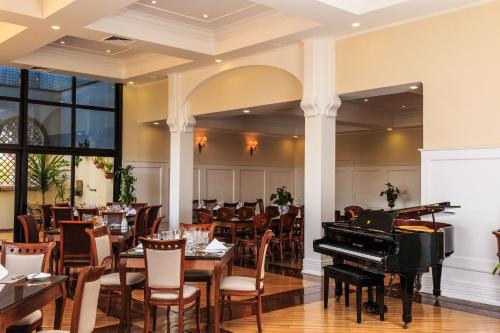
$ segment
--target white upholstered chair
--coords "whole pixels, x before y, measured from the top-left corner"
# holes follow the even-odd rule
[[[16,243],[2,242],[1,263],[11,274],[17,274],[26,276],[31,274],[49,271],[49,269],[52,251],[56,244],[55,242],[47,243]],[[42,310],[37,310],[17,322],[8,328],[7,332],[24,332],[28,333],[33,331],[41,329],[42,321]]]
[[[227,276],[222,279],[220,288],[221,294],[221,321],[224,307],[224,303],[226,296],[230,301],[232,296],[238,296],[255,297],[247,300],[252,303],[257,303],[257,315],[258,331],[262,333],[262,301],[261,297],[264,291],[265,263],[266,255],[270,240],[273,236],[272,230],[267,230],[264,234],[261,241],[257,264],[256,275],[255,277],[232,276]],[[245,300],[241,302],[248,302]]]
[[[178,306],[178,331],[183,332],[183,315],[185,305],[195,305],[196,318],[198,333],[200,328],[200,290],[195,286],[184,284],[184,277],[185,239],[175,240],[152,240],[140,238],[144,248],[146,272],[146,284],[144,292],[144,333],[148,333],[151,319],[151,313],[153,316],[153,330],[156,330],[156,315],[158,306],[167,306],[167,317],[169,313],[170,306]]]

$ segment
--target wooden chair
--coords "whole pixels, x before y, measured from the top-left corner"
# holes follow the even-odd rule
[[[298,215],[299,211],[299,207],[293,205],[289,205],[288,207],[288,211],[286,212],[291,213],[295,213],[293,214]]]
[[[135,202],[130,204],[132,208],[136,210],[136,211],[140,208],[145,207],[149,204],[145,203],[141,203]]]
[[[204,212],[196,212],[196,220],[198,224],[207,224],[212,223],[212,215]]]
[[[267,206],[265,209],[265,213],[267,214],[272,218],[280,216],[280,212],[278,207],[276,206]]]
[[[97,208],[76,208],[78,216],[78,220],[81,221],[83,220],[83,216],[85,215],[92,216],[98,216],[99,214],[99,212]]]
[[[245,202],[243,203],[243,207],[245,207],[252,208],[255,212],[258,203],[257,201],[253,202]]]
[[[96,320],[98,298],[101,284],[101,278],[104,271],[104,267],[86,267],[79,272],[71,316],[70,333],[90,333],[94,331]],[[68,331],[56,330],[46,330],[39,333],[68,333]]]
[[[239,249],[242,249],[243,255],[240,255],[240,264],[242,264],[245,256],[245,250],[248,249],[249,251],[249,255],[253,257],[256,263],[257,259],[258,249],[258,245],[259,245],[263,235],[270,226],[271,220],[267,214],[262,213],[254,216],[253,219],[251,237],[249,238],[240,238],[237,247],[236,253],[238,253]]]
[[[134,247],[138,245],[138,241],[140,237],[145,237],[147,233],[146,223],[145,219],[146,215],[146,213],[149,207],[145,206],[140,208],[139,209],[136,214],[133,225],[133,245]]]
[[[265,211],[265,209],[264,204],[262,199],[258,199],[256,200],[259,208],[259,213],[264,213]]]
[[[102,217],[107,219],[108,223],[108,225],[115,224],[121,224],[123,219],[126,217],[126,213],[124,212],[109,212],[104,211],[100,212],[100,214]]]
[[[344,208],[344,213],[345,219],[346,221],[350,221],[357,218],[364,210],[362,207],[358,206],[348,206]]]
[[[158,216],[159,210],[161,209],[162,205],[151,205],[153,206],[149,206],[148,210],[147,210],[145,219],[147,234],[149,234],[153,225],[154,222]]]
[[[31,215],[19,215],[21,216],[17,216],[18,221],[21,223],[24,237],[24,243],[38,243],[40,242],[39,237],[39,233],[37,224],[33,216]]]
[[[217,199],[204,199],[203,202],[203,206],[206,208],[211,210],[212,209],[217,205]]]
[[[153,314],[153,330],[156,330],[156,315],[158,306],[167,306],[167,318],[169,315],[170,306],[178,306],[178,331],[183,333],[184,321],[184,306],[195,301],[196,311],[196,318],[198,333],[200,329],[200,291],[197,287],[190,285],[184,283],[185,239],[175,240],[151,240],[140,237],[140,240],[143,245],[144,251],[146,282],[144,293],[144,333],[149,333],[150,321]]]
[[[20,243],[2,242],[2,248],[0,258],[0,262],[6,269],[15,274],[26,275],[43,272],[49,272],[50,263],[52,251],[56,245],[56,242],[31,244],[32,243]],[[43,316],[41,310],[37,310],[18,321],[7,329],[7,333],[21,332],[26,333],[30,333],[35,330],[39,331],[42,327]]]
[[[70,204],[66,202],[67,203],[57,203],[56,202],[55,207],[70,207]]]
[[[52,210],[50,209],[54,206],[51,204],[43,204],[39,205],[41,211],[42,225],[42,238],[44,242],[46,238],[45,235],[45,230],[51,228],[52,226]]]
[[[159,229],[161,222],[167,217],[164,215],[157,217],[153,224],[153,225],[151,229],[151,234],[157,234],[159,231]]]
[[[271,239],[271,253],[274,249],[278,248],[280,255],[280,260],[283,260],[283,250],[287,244],[291,249],[291,253],[295,253],[294,243],[290,242],[292,232],[296,218],[296,215],[292,213],[286,213],[281,215],[280,219],[279,234]]]
[[[239,203],[238,202],[232,203],[228,203],[224,202],[223,204],[223,208],[231,208],[236,209],[236,207],[237,207]]]
[[[217,218],[222,221],[229,221],[235,217],[235,211],[234,209],[225,207],[226,208],[221,208],[217,210]]]
[[[52,214],[52,227],[55,228],[59,228],[59,225],[60,221],[73,221],[74,219],[73,209],[70,207],[53,207],[51,208]]]
[[[253,208],[247,207],[240,207],[238,211],[238,219],[242,221],[248,220],[248,219],[252,218],[255,214],[255,212]]]
[[[192,201],[193,209],[197,209],[199,205],[199,200],[194,200]]]
[[[60,221],[60,250],[59,273],[69,275],[69,270],[72,268],[81,268],[90,265],[91,261],[90,250],[90,240],[87,233],[84,231],[88,228],[93,228],[93,223],[89,222],[67,221]]]
[[[246,300],[246,299],[242,301],[245,302],[257,303],[257,320],[259,333],[262,332],[262,295],[264,291],[265,264],[266,254],[268,248],[269,242],[273,235],[272,230],[267,230],[261,240],[259,254],[257,265],[256,274],[254,278],[250,277],[236,276],[226,276],[222,278],[220,289],[221,295],[221,317],[217,319],[222,321],[225,298],[227,297],[230,302],[232,296],[254,297],[254,299]]]
[[[120,280],[120,272],[112,272],[104,275],[101,280],[101,289],[106,291],[108,300],[107,301],[106,313],[109,317],[111,306],[111,300],[114,293],[119,293],[114,296],[121,296],[122,293],[125,293],[127,301],[131,302],[132,296],[132,290],[143,288],[145,278],[144,274],[140,272],[127,272],[123,286]],[[98,228],[90,228],[84,229],[89,236],[91,245],[91,264],[95,266],[102,266],[108,268],[108,272],[112,269],[113,265],[112,244],[110,237],[110,231],[108,226]],[[126,317],[126,322],[130,324],[130,317]],[[125,316],[129,316],[128,312]]]

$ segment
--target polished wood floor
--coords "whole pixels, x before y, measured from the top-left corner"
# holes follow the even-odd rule
[[[485,310],[486,316],[445,307],[435,307],[429,304],[413,303],[413,321],[408,330],[403,330],[401,320],[401,300],[396,298],[385,298],[388,309],[385,322],[380,322],[377,316],[364,312],[361,325],[356,323],[356,313],[354,305],[354,295],[351,294],[351,307],[345,308],[342,300],[338,303],[334,298],[330,298],[329,309],[323,309],[321,279],[313,276],[302,276],[299,271],[293,269],[293,265],[277,265],[270,265],[270,270],[276,273],[267,273],[265,281],[264,312],[264,332],[408,332],[500,332],[500,314],[494,309],[489,312]],[[232,303],[231,310],[225,307],[222,327],[224,332],[257,332],[255,309],[248,305]],[[112,316],[106,316],[102,311],[98,312],[96,333],[118,332],[118,322],[116,318],[121,310],[119,300],[113,302]],[[171,311],[169,325],[164,310],[159,312],[157,332],[177,332],[176,313]],[[135,292],[133,308],[138,312],[134,314],[132,332],[142,332],[142,296],[140,292]],[[53,315],[53,306],[48,306],[44,311],[44,329],[50,329]],[[192,310],[186,310],[186,332],[196,332]],[[63,329],[69,329],[72,302],[68,299],[64,315]],[[233,274],[249,276],[253,276],[255,270],[236,266]],[[212,332],[211,327],[206,327],[203,308],[202,311],[202,332]],[[199,285],[204,294],[204,285]],[[103,308],[104,300],[99,304]],[[452,303],[444,302],[447,306]],[[332,285],[330,291],[334,290]]]

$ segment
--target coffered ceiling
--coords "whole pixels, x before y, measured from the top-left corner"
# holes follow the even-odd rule
[[[0,0],[0,64],[29,68],[34,66],[49,68],[56,71],[100,78],[121,82],[133,81],[142,83],[164,78],[169,72],[194,68],[213,63],[217,59],[227,60],[298,42],[304,38],[320,34],[340,37],[397,23],[485,2],[485,0],[259,0],[115,0],[110,1],[94,0],[26,0],[20,1]],[[355,22],[359,23],[358,27],[351,26]]]

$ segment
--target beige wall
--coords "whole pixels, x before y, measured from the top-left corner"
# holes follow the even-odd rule
[[[190,103],[191,113],[195,115],[223,111],[284,102],[301,99],[302,93],[301,83],[291,74],[280,69],[266,66],[250,66],[228,71],[211,78],[199,87],[192,96]]]
[[[0,230],[12,229],[14,227],[12,226],[14,219],[14,212],[15,200],[14,202],[15,192],[13,191],[0,191],[0,205],[1,209],[0,218]]]
[[[498,129],[500,114],[492,102],[496,101],[500,87],[500,43],[497,42],[500,35],[500,1],[466,9],[340,40],[337,44],[337,84],[338,94],[420,81],[424,84],[424,148],[449,147],[500,146],[500,133]]]

